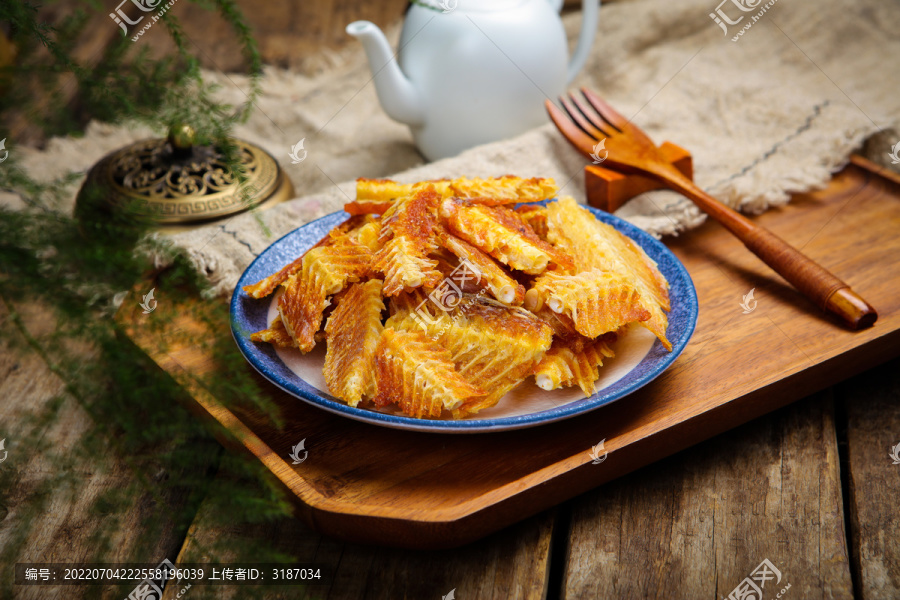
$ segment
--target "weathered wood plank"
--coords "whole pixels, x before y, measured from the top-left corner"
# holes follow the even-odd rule
[[[90,416],[76,400],[65,394],[64,385],[39,356],[23,347],[0,346],[0,438],[6,438],[7,457],[0,468],[0,597],[12,597],[13,568],[16,562],[158,562],[166,557],[174,559],[185,533],[169,515],[188,505],[187,491],[152,489],[131,496],[126,492],[137,476],[127,457],[118,455],[104,440]],[[15,597],[39,599],[97,597],[98,588],[81,586],[49,587],[16,587]],[[34,306],[24,309],[23,321],[30,332],[53,330],[55,319],[47,310]],[[151,482],[197,474],[166,470],[143,473]],[[11,328],[8,311],[0,302],[0,328]],[[103,593],[113,593],[117,587],[107,585]],[[100,448],[92,455],[90,448]]]
[[[783,573],[780,583],[769,581],[764,589],[768,599],[790,583],[789,598],[852,598],[852,587],[845,543],[837,446],[833,418],[833,401],[825,391],[573,500],[568,559],[564,577],[564,598],[647,598],[688,599],[725,597],[766,558]],[[602,462],[596,469],[612,467]]]
[[[847,442],[851,555],[857,577],[857,589],[861,600],[870,600],[900,597],[900,523],[897,499],[900,494],[900,466],[889,455],[900,442],[900,359],[849,380],[838,386],[837,392],[847,417]]]
[[[321,563],[332,569],[334,576],[331,587],[310,587],[302,593],[295,587],[291,598],[382,600],[433,598],[437,600],[454,589],[456,598],[477,598],[481,600],[540,599],[545,597],[550,557],[551,538],[554,521],[554,511],[545,512],[467,546],[451,550],[415,551],[349,544],[318,535],[296,518],[263,525],[246,525],[222,528],[211,511],[211,503],[205,502],[200,509],[179,557],[179,562],[227,562],[231,558],[228,551],[210,549],[234,548],[249,541],[266,541],[269,547],[303,562]],[[204,592],[205,596],[219,598],[238,598],[246,587],[208,587]],[[284,592],[259,587],[263,598],[282,598]],[[164,593],[163,600],[172,600],[181,588],[173,586]]]

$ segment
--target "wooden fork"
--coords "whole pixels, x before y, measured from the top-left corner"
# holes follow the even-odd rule
[[[745,246],[785,279],[824,310],[832,312],[854,329],[861,329],[874,324],[878,315],[874,308],[837,277],[774,234],[721,203],[698,187],[667,161],[658,148],[641,129],[628,121],[594,93],[582,87],[585,102],[572,93],[569,98],[560,97],[565,113],[548,100],[545,104],[551,118],[567,140],[585,156],[591,157],[596,144],[605,139],[606,156],[603,167],[628,173],[640,173],[656,179],[667,187],[684,195],[743,242]]]

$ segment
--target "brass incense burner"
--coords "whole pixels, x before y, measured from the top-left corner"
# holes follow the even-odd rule
[[[147,220],[165,229],[221,219],[254,208],[266,208],[294,196],[293,185],[272,156],[260,148],[242,140],[232,139],[237,148],[238,159],[247,178],[246,184],[241,186],[219,150],[210,146],[195,145],[194,129],[187,125],[179,125],[171,128],[167,139],[150,139],[139,141],[111,153],[103,158],[90,170],[76,202],[76,214],[88,201],[89,194],[95,207],[113,215],[128,214],[137,219]]]

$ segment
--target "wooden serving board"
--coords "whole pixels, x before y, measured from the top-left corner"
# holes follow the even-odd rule
[[[701,306],[697,329],[684,353],[667,372],[635,394],[586,415],[553,424],[518,431],[454,436],[400,431],[357,422],[318,409],[289,396],[260,378],[260,382],[285,419],[282,430],[255,414],[227,408],[198,383],[198,377],[225,373],[213,350],[178,342],[177,330],[229,329],[223,317],[208,323],[209,308],[198,298],[188,306],[172,307],[160,301],[158,311],[171,311],[170,330],[154,333],[135,302],[127,301],[117,318],[128,336],[189,392],[197,413],[224,426],[223,443],[255,455],[297,501],[297,515],[318,532],[351,541],[414,548],[452,547],[462,545],[899,355],[900,337],[900,182],[877,175],[863,160],[855,160],[822,191],[797,195],[789,205],[758,216],[757,220],[846,281],[880,312],[876,326],[856,333],[843,328],[798,294],[714,222],[666,243],[685,264],[694,281]],[[288,457],[293,445],[304,439],[308,458],[295,466]],[[595,465],[588,451],[604,438],[607,460]],[[739,302],[754,287],[757,307],[746,315]],[[160,334],[166,336],[167,348],[161,351]]]

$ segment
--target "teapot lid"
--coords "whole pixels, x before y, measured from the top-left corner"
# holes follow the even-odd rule
[[[458,8],[465,12],[487,12],[499,10],[503,10],[516,7],[526,2],[528,0],[411,0],[411,5],[419,6],[426,9],[441,13],[450,13],[454,11]]]

